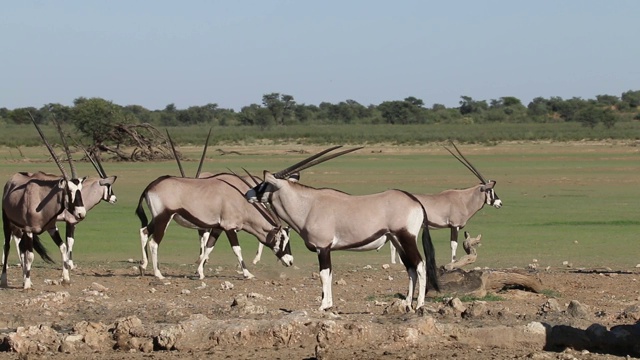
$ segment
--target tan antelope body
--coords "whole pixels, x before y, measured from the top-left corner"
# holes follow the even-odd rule
[[[18,244],[23,274],[23,288],[28,290],[31,286],[31,266],[34,259],[33,253],[34,249],[46,260],[51,260],[42,246],[38,237],[42,232],[54,229],[57,217],[66,210],[77,219],[83,219],[86,213],[81,192],[85,178],[77,178],[71,157],[69,157],[72,173],[71,178],[67,175],[53,149],[49,144],[33,118],[31,119],[54,160],[63,174],[63,178],[51,179],[42,179],[34,178],[32,173],[16,173],[6,183],[3,191],[2,206],[3,229],[5,238],[3,255],[4,263],[0,283],[3,288],[8,286],[7,276],[8,254],[10,249],[11,237]],[[63,273],[68,273],[66,248],[60,247],[64,262]]]
[[[220,174],[206,178],[190,178],[163,176],[150,183],[141,195],[136,212],[141,221],[141,228],[140,232],[143,257],[140,269],[143,274],[149,261],[145,250],[148,242],[151,254],[154,276],[164,278],[158,267],[157,255],[158,247],[172,218],[181,226],[201,230],[212,230],[212,236],[208,238],[205,248],[199,259],[198,273],[200,278],[204,277],[203,266],[219,235],[224,230],[232,243],[238,244],[236,232],[243,230],[253,235],[262,243],[273,250],[280,261],[286,266],[292,265],[293,261],[290,250],[288,231],[271,219],[261,207],[247,203],[242,194],[250,188],[233,174]],[[152,218],[149,223],[142,207],[143,199],[150,210]],[[234,246],[234,252],[241,258],[238,246]]]
[[[470,219],[479,211],[483,208],[485,204],[498,208],[502,208],[502,202],[499,198],[494,189],[496,181],[486,179],[480,173],[462,154],[452,141],[451,143],[459,155],[457,157],[452,151],[445,147],[449,152],[475,175],[482,183],[465,189],[452,189],[443,191],[437,194],[413,194],[427,210],[428,216],[428,224],[430,229],[450,229],[451,260],[453,263],[456,259],[459,231],[465,227]],[[391,262],[395,264],[396,254],[392,243],[391,246]]]
[[[303,160],[302,165],[296,165],[275,174],[265,171],[263,182],[244,195],[251,202],[257,201],[270,203],[280,218],[290,225],[302,238],[307,248],[317,253],[322,287],[322,302],[319,310],[332,308],[332,278],[331,251],[341,250],[365,251],[378,249],[389,240],[395,245],[406,268],[409,276],[409,287],[406,302],[407,308],[411,307],[416,283],[418,287],[417,308],[423,306],[427,288],[427,276],[430,284],[434,289],[438,289],[434,252],[428,228],[424,228],[422,241],[426,257],[426,267],[417,246],[417,241],[420,230],[426,222],[426,212],[419,202],[410,194],[399,190],[390,190],[375,194],[355,196],[331,189],[317,189],[284,179],[288,173],[310,167]],[[306,160],[311,161],[335,147]]]
[[[91,177],[87,177],[83,184],[81,192],[85,210],[88,212],[102,201],[114,204],[118,201],[112,186],[118,177],[114,176],[108,176],[104,174],[104,170],[97,170],[100,174],[101,178]],[[67,264],[69,269],[74,269],[73,256],[73,248],[75,241],[75,227],[87,217],[81,219],[77,218],[72,214],[65,210],[56,218],[57,222],[65,222],[65,232],[67,257],[68,259]],[[47,230],[56,244],[59,248],[63,245],[58,227]],[[32,175],[38,178],[54,180],[61,177],[52,174],[48,174],[41,172],[37,172]],[[65,273],[62,278],[65,279]],[[68,273],[66,277],[68,281]]]

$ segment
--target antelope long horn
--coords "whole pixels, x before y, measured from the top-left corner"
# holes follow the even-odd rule
[[[329,152],[339,148],[343,146],[339,145],[330,148],[323,151],[299,162],[289,167],[278,172],[273,174],[276,178],[282,178],[290,173],[297,171],[297,168],[311,161],[316,159],[325,154]]]
[[[334,158],[342,155],[364,148],[362,147],[356,147],[358,148],[354,148],[346,150],[333,154],[327,156],[321,159],[318,159],[314,161],[312,161],[298,168],[297,168],[295,172],[298,172],[318,164]],[[292,173],[287,173],[287,176],[291,174]]]
[[[248,171],[244,168],[242,168],[250,179],[251,178],[254,182],[255,186],[259,185],[260,183],[256,180],[255,179],[249,172],[250,171]],[[248,187],[251,187],[248,183],[246,184],[250,186]]]
[[[453,146],[460,156],[460,157],[454,154],[451,150],[446,147],[444,147],[447,151],[459,161],[473,173],[482,183],[486,184],[487,182],[486,180],[481,174],[466,158],[452,141],[450,141],[451,145]]]
[[[198,178],[201,172],[202,167],[205,157],[208,146],[209,141],[212,129],[213,128],[210,128],[205,144],[203,151],[198,168],[196,173],[195,178]]]
[[[172,150],[175,158],[177,162],[181,175],[184,179],[185,176],[185,173],[178,155],[177,154],[174,143],[168,131],[168,129],[166,129],[166,133]]]
[[[42,131],[36,122],[34,118],[30,112],[28,112],[30,117],[38,132],[41,138],[45,144],[53,159],[61,171],[64,179],[68,181],[69,177],[61,163],[55,152],[45,137]]]
[[[261,203],[253,203],[254,206],[262,215],[262,211],[259,210],[261,205],[267,213],[268,217],[277,225],[281,226],[282,224],[279,217],[272,211],[272,209],[265,204]],[[232,170],[228,169],[230,172],[244,183],[250,188],[253,188],[248,182],[237,174]],[[247,173],[250,178],[254,178],[247,170],[243,168],[243,170]],[[224,180],[220,180],[231,186],[233,186]]]
[[[105,172],[101,165],[98,161],[96,157],[95,157],[91,154],[82,146],[81,147],[82,149],[93,166],[98,173],[101,178],[103,179],[107,177]]]
[[[54,114],[53,118],[54,122],[54,123],[59,134],[70,166],[71,172],[71,176],[73,179],[77,179],[77,174],[75,166],[73,162],[70,150],[60,124]]]

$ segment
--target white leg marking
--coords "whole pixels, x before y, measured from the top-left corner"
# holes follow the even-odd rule
[[[159,279],[164,279],[164,277],[161,273],[158,267],[158,249],[159,245],[156,243],[154,239],[150,239],[149,246],[151,254],[151,259],[153,270],[154,276],[158,278]]]
[[[147,255],[145,249],[146,246],[149,238],[148,236],[148,232],[146,227],[140,229],[140,237],[142,253],[142,260],[140,266],[140,271],[142,276],[148,264],[148,260]]]
[[[330,269],[325,269],[320,272],[320,277],[322,286],[323,294],[322,301],[321,305],[319,309],[321,311],[328,309],[332,307],[332,273]]]
[[[73,246],[75,242],[75,239],[72,237],[67,237],[67,245],[68,259],[69,269],[72,270],[76,268],[71,257],[72,252],[73,250]]]
[[[453,263],[456,259],[456,255],[458,244],[458,242],[456,241],[452,241],[450,242],[451,248],[451,260]]]
[[[34,253],[29,251],[24,252],[24,257],[22,263],[24,264],[23,267],[23,289],[30,289],[32,285],[32,283],[30,277],[30,272],[31,268],[34,258]]]
[[[405,305],[408,309],[412,309],[412,305],[413,295],[418,275],[415,269],[410,269],[408,270],[409,282],[409,286],[407,295],[405,301]]]
[[[200,239],[200,255],[198,261],[198,263],[200,263],[204,264],[205,261],[209,260],[208,256],[210,252],[206,254],[206,245],[210,236],[211,232],[207,231],[206,232],[205,231]]]
[[[243,259],[240,246],[232,246],[232,249],[237,258],[238,261],[243,272],[243,275],[245,279],[251,279],[255,277],[256,276],[252,275],[244,265]]]
[[[258,243],[258,248],[255,256],[252,262],[254,265],[258,263],[261,259],[261,257],[264,246],[262,243]]]
[[[199,276],[199,279],[204,279],[205,275],[204,274],[204,264],[207,259],[209,259],[209,255],[213,250],[214,246],[210,248],[205,248],[203,253],[201,254],[198,265],[197,272]]]
[[[396,264],[397,250],[396,248],[390,240],[389,245],[390,243],[391,258],[391,262],[392,264]]]
[[[424,261],[422,261],[417,265],[418,287],[418,295],[416,309],[421,308],[424,304],[426,293],[426,266]]]

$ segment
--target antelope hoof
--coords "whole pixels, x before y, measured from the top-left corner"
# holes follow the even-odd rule
[[[75,264],[74,264],[72,260],[71,259],[68,263],[69,269],[72,270],[76,269],[77,268]]]
[[[140,265],[138,268],[140,275],[140,276],[144,276],[145,274],[145,269],[144,267]]]
[[[244,274],[244,278],[245,280],[254,279],[255,277],[254,275],[248,272],[247,272]]]

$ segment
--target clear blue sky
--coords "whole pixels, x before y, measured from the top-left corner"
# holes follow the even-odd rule
[[[457,107],[462,94],[481,101],[516,96],[526,105],[536,96],[591,99],[600,94],[618,95],[627,90],[640,90],[640,0],[435,1],[389,1],[367,0],[352,1],[198,0],[172,1],[160,0],[94,1],[78,0],[3,1],[0,10],[0,107],[14,108],[55,103],[71,105],[76,97],[100,97],[121,105],[138,104],[155,111],[173,102],[179,109],[210,103],[237,110],[252,103],[260,104],[263,94],[275,92],[292,95],[299,104],[337,103],[351,98],[364,106],[413,96],[423,100],[428,107],[435,103]]]

